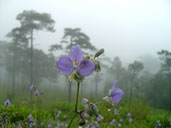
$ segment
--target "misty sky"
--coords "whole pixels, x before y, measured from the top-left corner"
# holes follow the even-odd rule
[[[72,28],[79,27],[90,37],[92,44],[99,48],[105,48],[105,54],[111,57],[118,56],[122,57],[120,58],[128,61],[128,57],[132,61],[138,57],[147,53],[151,54],[157,57],[156,52],[164,49],[171,50],[171,0],[0,0],[0,40],[8,40],[5,36],[12,28],[19,26],[19,22],[15,19],[17,14],[21,13],[24,10],[35,10],[39,12],[43,12],[50,13],[52,17],[56,22],[55,26],[56,32],[54,33],[38,32],[35,36],[35,47],[40,48],[46,51],[51,44],[59,43],[63,34],[63,29],[66,27],[70,27]]]

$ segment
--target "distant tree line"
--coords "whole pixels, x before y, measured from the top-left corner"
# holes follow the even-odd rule
[[[12,29],[7,35],[11,40],[9,42],[5,41],[0,41],[0,68],[5,70],[6,74],[0,74],[6,76],[7,81],[0,79],[0,84],[7,84],[11,85],[12,92],[13,98],[15,95],[15,89],[18,84],[22,85],[24,89],[28,88],[31,84],[39,84],[45,79],[52,83],[57,84],[58,82],[59,72],[56,67],[56,62],[58,58],[61,54],[66,55],[70,49],[74,45],[78,45],[82,50],[85,56],[90,56],[91,58],[98,49],[91,43],[90,37],[86,34],[79,28],[64,28],[64,34],[60,42],[54,42],[54,44],[49,47],[49,52],[47,53],[40,49],[34,47],[35,31],[40,31],[45,30],[49,32],[53,32],[56,30],[54,29],[55,21],[51,17],[51,15],[46,13],[40,13],[32,10],[30,11],[24,11],[17,15],[16,19],[20,22],[20,26]],[[108,79],[103,83],[104,79],[100,73],[97,73],[93,75],[91,84],[94,84],[95,86],[91,85],[90,95],[93,99],[93,95],[96,97],[100,96],[98,92],[100,84],[103,84],[105,95],[111,87],[115,79],[118,80],[118,86],[124,90],[124,101],[131,106],[134,100],[138,101],[148,102],[154,107],[170,109],[171,111],[171,52],[164,50],[160,50],[158,54],[162,62],[160,70],[154,74],[144,69],[144,65],[143,62],[135,60],[134,62],[130,63],[127,67],[123,66],[121,61],[119,57],[116,57],[112,60],[108,57],[104,55],[99,59],[103,71],[103,75]],[[72,98],[72,83],[67,83],[67,74],[66,77],[66,83],[68,90],[68,101],[71,102]],[[81,90],[85,89],[88,82],[82,83]],[[32,94],[30,94],[30,99],[32,99]],[[94,89],[94,95],[91,91]]]

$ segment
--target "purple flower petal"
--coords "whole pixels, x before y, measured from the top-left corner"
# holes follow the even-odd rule
[[[34,96],[39,96],[40,94],[41,93],[37,90],[35,90],[34,94],[36,95]]]
[[[88,76],[94,72],[95,67],[94,63],[93,63],[89,60],[87,59],[83,59],[79,64],[77,68],[78,69],[78,73],[82,76]]]
[[[105,118],[101,115],[100,114],[97,118],[97,121],[103,120]]]
[[[128,121],[129,122],[131,123],[133,121],[131,117]]]
[[[33,89],[34,85],[32,83],[29,88],[31,92]]]
[[[113,89],[112,93],[111,97],[112,95],[112,101],[116,106],[120,100],[121,100],[123,95],[123,91],[119,88],[114,88],[116,89]]]
[[[57,66],[60,71],[65,74],[71,74],[72,73],[74,69],[73,64],[69,58],[70,57],[65,56],[61,56],[63,57],[60,57],[57,63]]]
[[[76,46],[72,46],[71,50],[70,51],[69,55],[68,55],[72,62],[73,64],[73,62],[80,63],[80,61],[81,61],[83,57],[82,52],[80,48],[81,47]]]
[[[109,91],[109,96],[111,96],[113,91],[114,90],[117,83],[117,81],[116,79],[112,87]]]
[[[112,88],[116,88],[115,87],[117,83],[117,80],[116,79],[112,87]]]
[[[4,106],[8,106],[7,107],[12,105],[12,104],[8,98],[4,103]]]
[[[116,115],[120,113],[118,111],[115,107],[114,112],[115,116]]]

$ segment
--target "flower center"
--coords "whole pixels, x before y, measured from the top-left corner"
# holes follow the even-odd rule
[[[75,65],[79,64],[78,63],[78,61],[72,63]]]

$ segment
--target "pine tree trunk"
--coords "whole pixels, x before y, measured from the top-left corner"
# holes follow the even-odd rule
[[[133,78],[132,78],[130,91],[129,106],[129,110],[130,109],[132,101],[132,97],[133,87]]]
[[[31,31],[31,38],[30,36],[31,42],[31,49],[30,60],[31,58],[30,67],[30,83],[29,87],[32,83],[33,85],[33,28]],[[32,101],[32,95],[33,95],[32,91],[30,91],[30,101]]]

